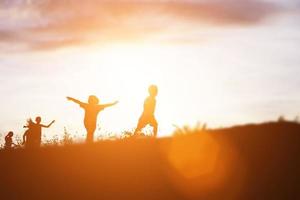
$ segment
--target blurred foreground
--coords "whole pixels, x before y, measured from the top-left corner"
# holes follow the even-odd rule
[[[35,150],[21,149],[0,152],[0,199],[106,199],[154,200],[191,199],[214,199],[218,200],[235,199],[300,199],[300,125],[296,123],[282,122],[257,125],[250,125],[218,130],[209,130],[179,135],[169,138],[155,139],[151,138],[123,139],[125,140],[99,142],[92,145],[73,145],[62,147],[47,147]]]

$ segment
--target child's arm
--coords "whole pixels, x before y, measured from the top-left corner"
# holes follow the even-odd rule
[[[107,104],[102,104],[101,106],[104,108],[113,106],[119,103],[117,102],[119,101],[115,101],[115,102]]]
[[[84,104],[84,103],[76,99],[71,97],[67,97],[67,101],[68,100],[80,105],[80,106]]]
[[[55,121],[54,119],[50,124],[46,126],[47,125],[40,125],[44,128],[49,128]]]

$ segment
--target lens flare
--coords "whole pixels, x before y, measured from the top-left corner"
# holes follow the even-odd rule
[[[197,135],[185,136],[175,136],[170,144],[168,148],[164,149],[168,160],[168,168],[170,179],[176,188],[186,196],[195,198],[196,197],[206,198],[210,195],[220,195],[220,191],[226,191],[225,196],[239,195],[239,189],[242,185],[245,172],[244,167],[237,169],[237,162],[241,166],[242,161],[232,145],[224,138],[216,137],[216,135],[208,133],[202,133]],[[231,179],[238,183],[234,185],[230,184]]]

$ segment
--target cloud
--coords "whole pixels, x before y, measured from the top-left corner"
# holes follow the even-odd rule
[[[151,0],[133,0],[129,1],[119,0],[85,0],[84,3],[80,0],[62,0],[58,1],[52,0],[0,0],[0,46],[14,49],[47,50],[64,47],[95,43],[106,43],[120,41],[136,41],[156,37],[163,33],[167,34],[173,32],[180,31],[185,28],[192,29],[202,25],[211,26],[254,25],[272,15],[277,13],[281,10],[276,4],[259,0],[229,0],[225,1],[217,0],[191,0],[187,1],[181,0],[173,1]]]

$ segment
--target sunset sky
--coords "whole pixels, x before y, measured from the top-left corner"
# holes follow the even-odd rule
[[[150,84],[157,84],[159,88],[156,113],[159,124],[159,136],[169,135],[176,125],[194,125],[198,122],[207,122],[209,127],[228,126],[238,124],[274,120],[281,114],[291,119],[300,114],[300,0],[125,0],[58,0],[0,0],[0,91],[1,95],[0,116],[0,135],[12,130],[21,136],[27,118],[41,115],[45,124],[55,119],[57,123],[43,134],[49,137],[63,133],[63,127],[81,139],[85,133],[83,122],[83,111],[76,105],[66,100],[65,96],[71,96],[86,102],[89,95],[97,95],[104,104],[119,99],[119,104],[100,113],[98,134],[109,132],[117,133],[134,128],[142,111],[143,102],[147,95],[147,89]]]

